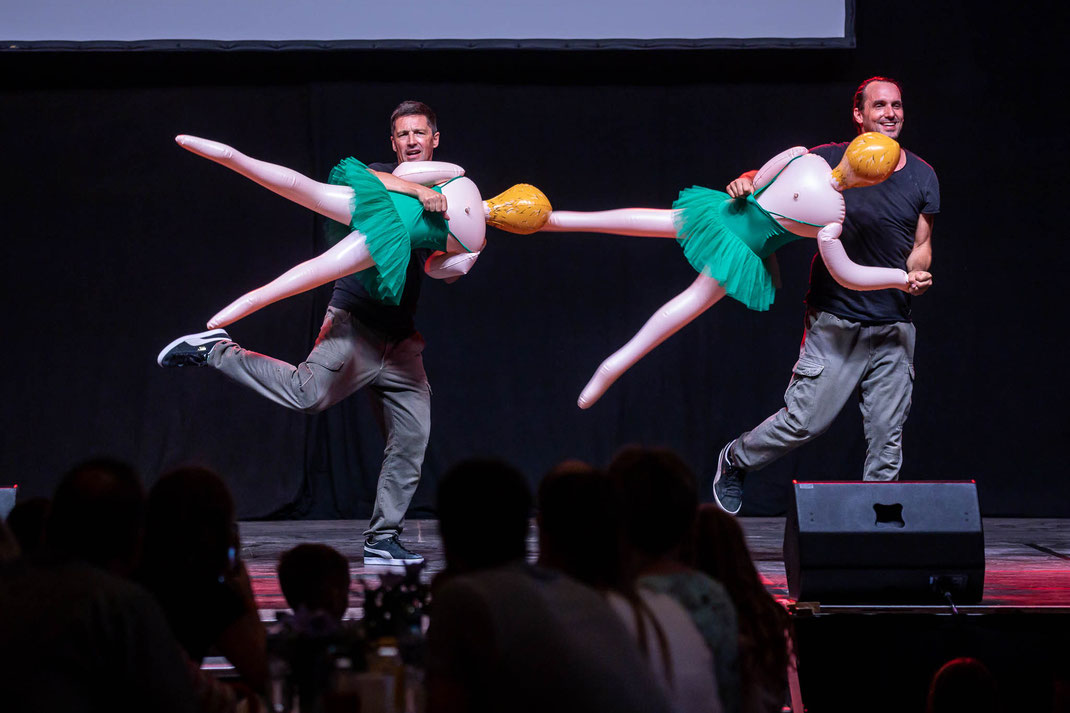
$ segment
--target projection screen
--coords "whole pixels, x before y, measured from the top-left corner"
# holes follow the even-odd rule
[[[5,51],[43,49],[193,49],[448,49],[452,48],[619,49],[821,47],[854,47],[854,0],[617,0],[541,0],[524,4],[498,0],[407,0],[397,3],[376,0],[123,0],[18,0],[0,4],[0,45]]]

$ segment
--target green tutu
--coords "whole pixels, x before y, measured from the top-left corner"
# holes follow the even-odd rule
[[[328,181],[332,185],[345,185],[353,189],[352,216],[348,227],[331,221],[328,228],[328,243],[332,246],[355,229],[363,235],[375,265],[354,275],[371,296],[385,303],[397,305],[404,289],[407,266],[413,249],[445,250],[448,230],[443,214],[425,212],[419,199],[388,191],[379,179],[361,162],[354,158],[345,158],[331,170]]]
[[[727,294],[753,310],[766,311],[776,297],[774,279],[763,261],[782,245],[802,237],[787,231],[749,195],[744,199],[732,199],[727,193],[697,186],[683,190],[674,204],[677,239],[695,270],[714,279],[723,286]]]

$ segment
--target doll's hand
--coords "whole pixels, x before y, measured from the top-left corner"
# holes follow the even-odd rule
[[[842,223],[830,223],[819,230],[817,237],[818,241],[826,241],[837,240],[840,236],[842,232]]]

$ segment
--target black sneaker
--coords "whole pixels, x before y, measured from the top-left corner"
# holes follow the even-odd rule
[[[366,541],[364,548],[364,564],[369,565],[394,565],[399,566],[417,564],[425,561],[422,556],[406,549],[398,540],[396,534],[374,542]]]
[[[220,342],[230,340],[228,333],[221,328],[200,333],[187,335],[178,338],[166,346],[158,355],[157,362],[161,367],[203,366],[207,362],[207,358],[213,347]]]
[[[721,451],[718,458],[717,469],[713,484],[713,493],[716,504],[723,510],[730,514],[735,515],[741,510],[745,471],[731,463],[728,451],[735,441],[730,441]]]

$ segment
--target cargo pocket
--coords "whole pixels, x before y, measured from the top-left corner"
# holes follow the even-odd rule
[[[314,349],[305,362],[296,367],[299,386],[302,390],[309,389],[309,385],[314,382],[316,375],[315,366],[331,373],[331,375],[321,374],[321,379],[314,390],[322,390],[335,380],[333,374],[337,374],[342,368],[346,362],[346,358],[333,350],[319,349]],[[313,398],[319,398],[323,394],[316,394]]]
[[[339,371],[346,362],[346,357],[335,350],[329,349],[317,348],[307,357],[306,364],[313,364],[333,372]]]
[[[340,349],[340,345],[348,345],[352,339],[350,322],[351,318],[347,312],[333,307],[329,307],[314,347],[302,367],[308,370],[307,364],[315,365],[332,372],[338,372],[346,362],[349,351],[347,346]]]
[[[793,372],[796,376],[815,378],[821,374],[825,366],[823,363],[806,357],[799,359],[793,368]]]
[[[795,431],[799,433],[806,431],[809,427],[816,402],[818,389],[818,381],[825,367],[824,363],[804,357],[799,359],[793,368],[793,375],[785,396],[785,402],[787,409],[787,423]]]

